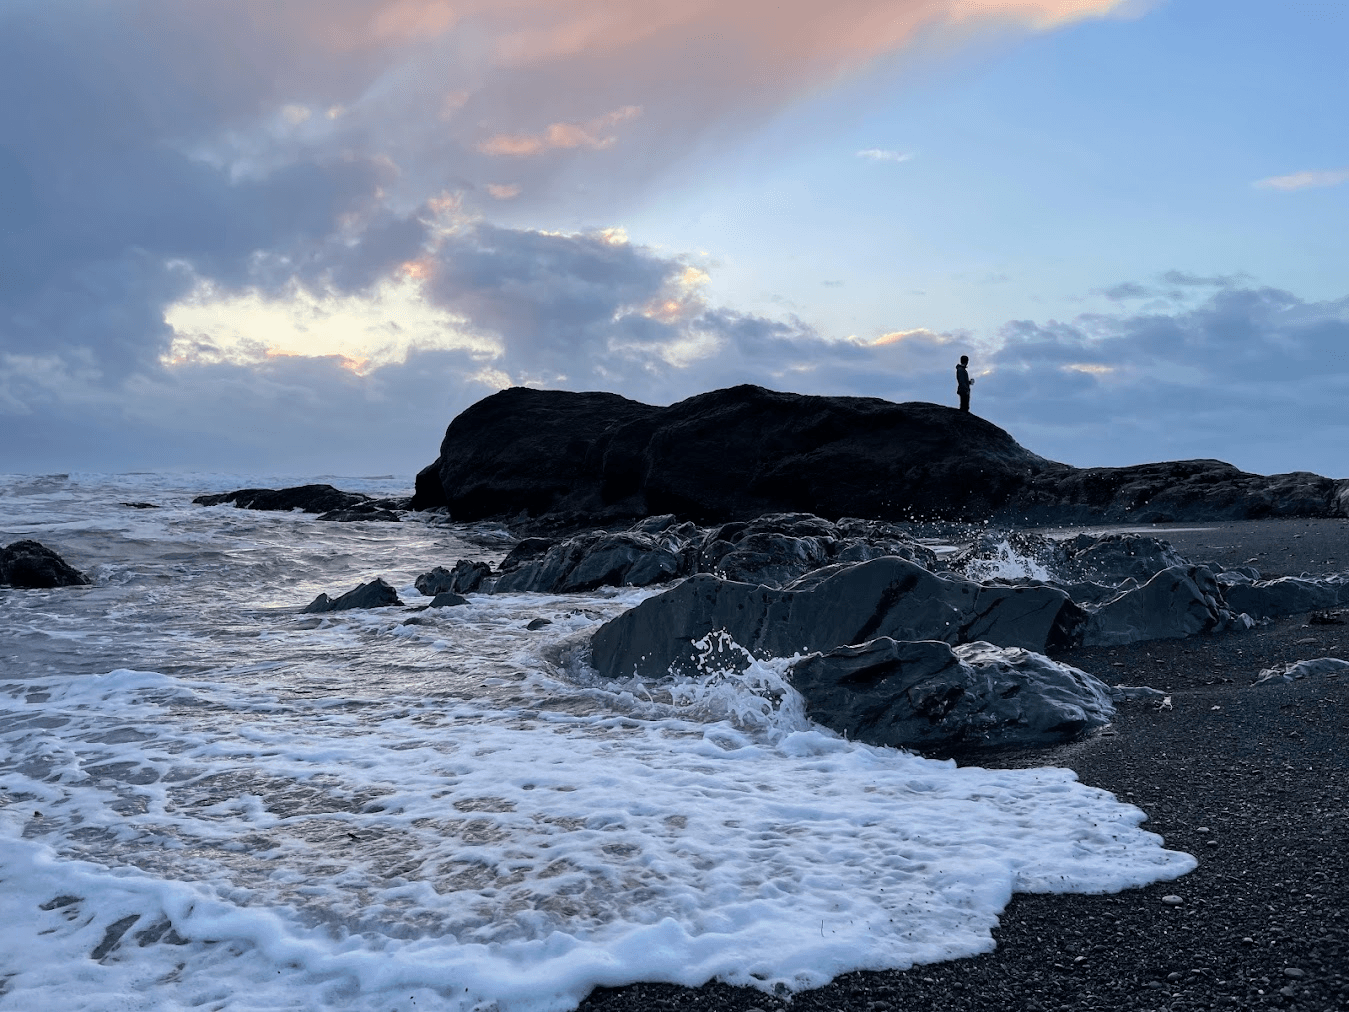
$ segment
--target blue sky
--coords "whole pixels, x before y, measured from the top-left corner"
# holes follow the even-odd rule
[[[505,384],[607,389],[659,404],[738,381],[797,391],[953,402],[952,364],[963,351],[975,360],[975,408],[1041,454],[1080,465],[1216,456],[1251,470],[1348,474],[1349,274],[1348,215],[1349,10],[1344,3],[1066,0],[843,0],[836,4],[692,1],[677,8],[583,0],[373,0],[105,4],[17,0],[0,17],[0,426],[0,470],[193,468],[326,473],[408,472],[430,460],[452,415]]]

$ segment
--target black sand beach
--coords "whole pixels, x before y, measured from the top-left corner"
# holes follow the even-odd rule
[[[1171,693],[1170,708],[1143,701],[1124,703],[1108,732],[1052,750],[967,756],[959,761],[988,766],[1061,765],[1148,812],[1147,827],[1200,860],[1198,869],[1176,881],[1113,895],[1017,895],[1003,916],[993,953],[896,972],[861,972],[783,1001],[758,991],[713,984],[694,989],[648,984],[595,991],[581,1007],[585,1012],[672,1009],[916,1012],[943,1010],[1243,1009],[1274,1008],[1329,1010],[1349,1008],[1349,678],[1328,677],[1282,685],[1252,686],[1261,669],[1294,660],[1349,654],[1349,625],[1315,624],[1299,614],[1243,632],[1073,651],[1060,658],[1116,684],[1148,685]],[[1254,565],[1266,576],[1349,571],[1349,520],[1273,520],[1149,527],[1192,560]],[[1169,894],[1181,897],[1179,906],[1162,902]]]

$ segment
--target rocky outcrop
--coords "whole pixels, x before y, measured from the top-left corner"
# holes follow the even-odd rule
[[[834,523],[806,514],[771,514],[749,522],[738,522],[705,529],[668,515],[641,520],[624,532],[590,531],[557,541],[544,538],[524,538],[503,560],[496,575],[484,564],[458,561],[453,572],[439,567],[417,578],[417,588],[426,595],[442,588],[466,594],[474,591],[563,593],[587,591],[602,586],[649,586],[701,572],[756,585],[805,589],[846,566],[887,556],[904,558],[930,569],[937,568],[936,556],[893,524],[847,519]]]
[[[944,579],[905,559],[887,557],[845,568],[810,590],[782,590],[722,580],[708,574],[697,575],[603,624],[591,640],[592,665],[606,677],[662,677],[673,671],[697,672],[699,651],[694,642],[715,631],[722,631],[754,657],[784,657],[887,637],[897,640],[940,640],[952,644],[982,641],[1045,652],[1075,642],[1086,614],[1061,591],[1048,587],[989,587],[958,579]]]
[[[808,717],[854,739],[880,745],[928,749],[939,746],[1046,746],[1070,739],[1109,722],[1114,710],[1109,687],[1094,676],[1026,650],[975,643],[953,647],[940,641],[900,642],[886,637],[846,646],[806,657],[791,667],[791,682],[804,698]]]
[[[377,578],[333,599],[324,592],[303,609],[303,613],[321,613],[357,609],[368,609],[392,606],[400,606],[404,603],[398,598],[396,590],[381,578]]]
[[[1234,610],[1245,612],[1256,618],[1270,618],[1333,608],[1340,604],[1349,604],[1349,583],[1341,577],[1324,579],[1301,577],[1285,577],[1273,580],[1236,581],[1224,587],[1225,599]]]
[[[1193,460],[1113,468],[1079,469],[1047,460],[1019,445],[1007,432],[972,414],[924,402],[898,404],[874,398],[808,396],[743,386],[705,393],[662,408],[607,394],[511,388],[473,404],[449,424],[438,460],[418,474],[413,509],[447,508],[455,520],[501,519],[545,521],[557,529],[609,526],[663,513],[702,523],[749,520],[766,513],[803,512],[833,520],[847,515],[893,521],[924,519],[994,521],[1011,524],[1200,521],[1288,516],[1349,516],[1349,483],[1305,473],[1269,476],[1250,475],[1218,460]]]
[[[1222,589],[1212,573],[1202,567],[1180,565],[1158,572],[1143,586],[1128,590],[1091,610],[1082,630],[1081,644],[1085,646],[1111,646],[1151,640],[1180,638],[1231,628],[1249,628],[1252,623],[1233,611],[1224,600]]]
[[[410,500],[390,499],[377,499],[358,493],[345,492],[327,484],[311,484],[280,489],[248,488],[225,493],[197,496],[192,503],[205,506],[232,504],[238,508],[263,511],[298,511],[320,515],[317,519],[328,521],[399,521],[399,516],[393,510],[408,509]]]
[[[25,589],[46,589],[62,587],[88,585],[90,580],[63,560],[56,552],[33,540],[20,540],[0,549],[0,586],[8,586]]]
[[[490,577],[492,571],[490,565],[481,562],[461,560],[450,570],[438,566],[417,578],[414,585],[420,593],[432,597],[446,593],[461,595],[477,591],[482,587],[484,580]]]

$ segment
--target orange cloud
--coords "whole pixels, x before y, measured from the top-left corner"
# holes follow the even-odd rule
[[[641,113],[639,106],[625,106],[583,124],[555,122],[538,134],[497,134],[480,143],[476,149],[485,154],[501,156],[526,157],[541,154],[549,150],[579,148],[603,149],[612,146],[617,140],[616,135],[604,133],[610,128]]]

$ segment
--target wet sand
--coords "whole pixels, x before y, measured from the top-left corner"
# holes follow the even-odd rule
[[[1282,685],[1252,686],[1261,669],[1293,660],[1335,655],[1349,660],[1349,625],[1313,625],[1301,614],[1247,631],[1105,648],[1078,649],[1060,657],[1113,684],[1151,685],[1172,695],[1170,709],[1145,701],[1125,702],[1108,732],[1048,751],[988,753],[960,760],[987,766],[1061,765],[1149,813],[1145,826],[1199,859],[1199,868],[1178,880],[1107,896],[1016,895],[1003,916],[995,952],[899,972],[860,972],[784,1001],[761,992],[713,983],[696,989],[650,984],[598,990],[581,1006],[588,1012],[675,1009],[776,1012],[951,1012],[1289,1008],[1322,1011],[1349,1009],[1349,677],[1325,677]],[[1192,561],[1255,566],[1265,577],[1349,571],[1349,520],[1277,520],[1200,525],[1157,525],[1137,530],[1167,539]],[[1161,902],[1166,895],[1181,896],[1179,906]]]

